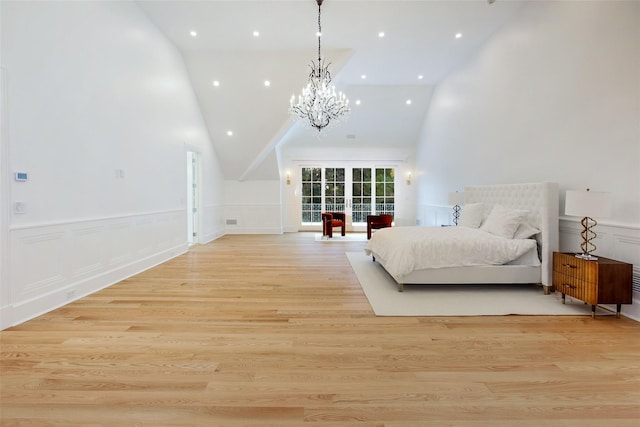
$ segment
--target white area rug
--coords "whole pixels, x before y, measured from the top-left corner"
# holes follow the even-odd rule
[[[322,233],[315,233],[314,238],[316,241],[327,242],[367,242],[367,237],[366,233],[362,232],[347,232],[345,236],[341,236],[339,229],[338,232],[334,231],[332,238],[327,238],[322,236]]]
[[[544,295],[542,287],[531,285],[406,285],[403,292],[398,292],[395,280],[376,262],[363,252],[346,252],[353,269],[376,315],[381,316],[458,316],[507,315],[591,315],[591,306],[567,296],[566,304],[562,305],[560,292]],[[608,311],[597,307],[596,315],[612,314]]]

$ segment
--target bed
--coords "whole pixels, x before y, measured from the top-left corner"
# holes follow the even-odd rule
[[[552,284],[552,254],[559,249],[559,196],[557,183],[542,183],[469,186],[464,187],[464,203],[458,227],[395,227],[378,230],[365,246],[365,252],[382,265],[398,284],[398,291],[402,292],[405,284],[542,284],[545,295],[550,292]],[[488,260],[482,258],[488,247],[499,241],[501,245],[498,255],[490,254]],[[452,246],[436,247],[435,244],[459,244],[457,249]]]

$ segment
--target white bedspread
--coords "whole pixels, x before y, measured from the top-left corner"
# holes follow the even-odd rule
[[[396,280],[413,271],[428,268],[439,268],[463,266],[490,265],[501,265],[514,260],[536,247],[536,241],[532,239],[510,239],[502,238],[478,229],[463,227],[406,227],[384,228],[376,231],[365,247],[365,252],[383,259],[385,268]]]

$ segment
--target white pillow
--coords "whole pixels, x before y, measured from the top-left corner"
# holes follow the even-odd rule
[[[528,212],[523,210],[517,210],[508,208],[501,205],[495,205],[489,215],[480,228],[482,230],[501,237],[512,239],[517,229],[527,216]]]
[[[513,237],[515,239],[527,239],[532,237],[541,232],[540,230],[526,223],[521,223],[517,229]]]
[[[474,203],[472,204],[467,204],[462,207],[460,215],[458,222],[458,225],[470,228],[479,228],[484,218],[484,214],[485,210],[484,204],[480,203]]]

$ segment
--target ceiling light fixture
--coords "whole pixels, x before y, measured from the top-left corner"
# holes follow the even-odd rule
[[[330,64],[324,65],[321,55],[321,7],[323,0],[316,0],[318,7],[318,64],[313,61],[310,63],[311,71],[308,83],[296,100],[295,95],[292,95],[290,102],[290,112],[295,115],[300,119],[308,121],[311,127],[315,128],[319,131],[338,120],[350,112],[349,102],[344,93],[340,92],[336,94],[335,86],[331,83],[332,79],[328,68]]]

